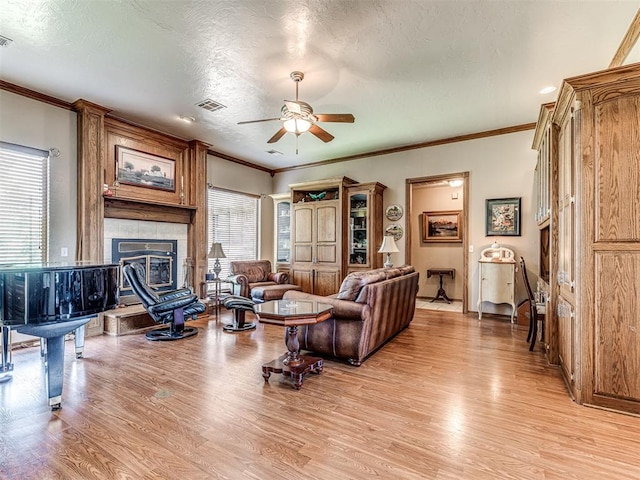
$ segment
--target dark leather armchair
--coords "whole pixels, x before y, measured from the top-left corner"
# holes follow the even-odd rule
[[[123,266],[123,272],[133,291],[141,301],[143,306],[155,322],[163,324],[169,324],[169,327],[151,331],[146,333],[146,338],[150,340],[174,340],[189,337],[197,334],[197,328],[184,326],[185,318],[197,319],[197,314],[205,311],[206,307],[190,289],[181,289],[162,293],[158,293],[147,285],[143,266],[137,263],[131,263]]]

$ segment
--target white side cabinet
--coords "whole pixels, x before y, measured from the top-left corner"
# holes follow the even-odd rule
[[[501,247],[496,248],[489,248],[482,250],[479,262],[479,293],[477,305],[480,320],[482,317],[482,302],[490,302],[496,304],[508,304],[512,306],[511,321],[513,324],[516,309],[515,300],[515,280],[516,264],[513,251],[507,248]]]

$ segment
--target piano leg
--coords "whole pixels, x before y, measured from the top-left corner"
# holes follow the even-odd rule
[[[1,355],[0,362],[0,382],[9,381],[12,377],[11,373],[13,369],[13,365],[11,362],[11,341],[10,328],[7,326],[2,326],[0,334]]]
[[[61,408],[61,401],[64,373],[64,335],[45,339],[46,345],[46,354],[45,367],[49,404],[52,410],[57,410]]]
[[[64,340],[66,335],[72,331],[82,327],[89,322],[90,318],[86,318],[60,323],[44,325],[29,325],[17,328],[18,332],[39,337],[45,339],[44,348],[44,360],[46,375],[46,380],[48,399],[48,403],[52,410],[57,410],[61,408],[61,399],[64,375]]]
[[[83,357],[84,344],[85,338],[85,324],[76,329],[74,333],[75,339],[75,354],[78,359]]]

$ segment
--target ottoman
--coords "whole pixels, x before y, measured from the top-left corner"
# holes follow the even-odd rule
[[[275,285],[258,286],[251,289],[252,300],[256,303],[262,303],[273,300],[282,300],[284,293],[290,290],[296,290],[301,291],[301,286],[290,284],[277,284]]]

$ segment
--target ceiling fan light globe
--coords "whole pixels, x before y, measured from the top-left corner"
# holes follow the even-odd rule
[[[291,119],[283,121],[283,126],[287,132],[296,134],[297,135],[306,132],[311,128],[312,124],[308,120],[296,118]]]

